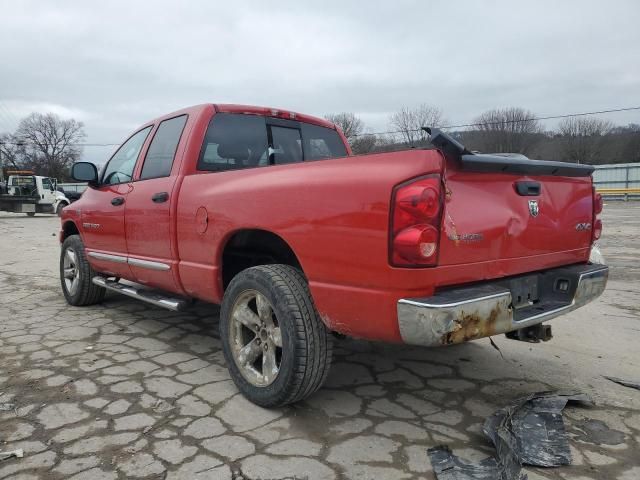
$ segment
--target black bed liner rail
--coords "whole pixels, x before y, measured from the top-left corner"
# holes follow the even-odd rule
[[[575,177],[590,177],[594,170],[593,166],[589,165],[552,161],[530,159],[523,155],[497,154],[480,154],[471,152],[461,143],[446,133],[434,128],[425,127],[423,128],[430,136],[430,142],[445,153],[458,159],[463,169],[476,172],[495,172],[524,175],[541,175]]]

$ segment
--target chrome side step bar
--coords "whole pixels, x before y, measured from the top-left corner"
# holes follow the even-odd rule
[[[159,307],[165,308],[174,311],[182,311],[190,304],[190,300],[176,296],[174,297],[156,290],[150,290],[120,283],[101,276],[93,276],[92,283],[112,291],[134,298],[141,300]]]

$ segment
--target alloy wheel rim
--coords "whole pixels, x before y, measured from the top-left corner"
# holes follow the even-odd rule
[[[77,291],[80,280],[80,271],[77,264],[77,256],[75,250],[69,247],[64,253],[63,262],[63,273],[65,288],[70,295],[74,295]]]
[[[244,378],[253,385],[259,387],[266,387],[274,382],[279,373],[282,355],[282,337],[280,327],[272,305],[264,295],[255,290],[248,290],[241,293],[232,307],[229,334],[229,338],[234,361]]]

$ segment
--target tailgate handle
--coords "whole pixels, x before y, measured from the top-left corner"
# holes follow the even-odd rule
[[[536,196],[540,195],[541,189],[540,183],[535,181],[517,181],[515,184],[517,193],[522,196]]]

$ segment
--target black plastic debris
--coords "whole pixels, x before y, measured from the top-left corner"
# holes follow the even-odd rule
[[[577,402],[592,406],[592,400],[585,394],[575,393],[539,392],[520,399],[513,404],[497,411],[484,422],[483,431],[496,447],[496,458],[490,457],[476,464],[468,463],[455,456],[447,446],[440,446],[427,450],[437,480],[526,480],[527,476],[521,473],[522,465],[551,467],[571,464],[572,459],[562,415],[562,411],[568,402]]]
[[[533,394],[517,401],[512,405],[499,410],[486,420],[483,429],[484,433],[491,439],[496,448],[498,457],[503,463],[508,464],[517,461],[522,464],[545,467],[551,467],[571,464],[571,454],[562,416],[562,411],[568,402],[576,402],[591,405],[592,401],[587,395],[578,393],[541,392]]]
[[[614,377],[605,376],[604,378],[605,378],[615,383],[619,384],[623,386],[640,390],[640,382],[636,382],[622,379]]]
[[[527,476],[520,473],[521,467],[518,463],[511,468],[499,464],[495,458],[489,457],[476,464],[472,464],[464,461],[454,455],[448,446],[442,445],[428,449],[428,454],[437,480],[527,480]]]
[[[573,425],[577,431],[575,438],[580,441],[587,443],[598,445],[611,445],[611,446],[623,444],[625,441],[625,436],[624,432],[610,428],[606,423],[600,420],[592,419],[584,419]]]

